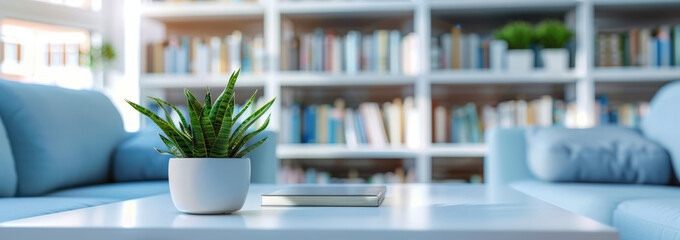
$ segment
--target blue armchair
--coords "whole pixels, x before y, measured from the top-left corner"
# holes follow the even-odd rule
[[[502,129],[498,128],[486,131],[486,138],[489,151],[485,161],[485,183],[492,185],[507,185],[520,191],[563,208],[615,227],[619,230],[621,239],[677,239],[680,234],[680,223],[676,220],[680,212],[680,187],[671,185],[614,184],[608,183],[550,182],[540,180],[534,176],[527,163],[527,129],[521,128]],[[650,101],[650,112],[643,120],[640,130],[644,137],[657,143],[667,151],[677,176],[680,170],[680,85],[680,81],[666,84]]]
[[[159,155],[152,148],[163,146],[155,131],[143,131],[128,134],[124,131],[121,117],[109,99],[99,92],[73,90],[50,86],[29,84],[0,80],[0,222],[136,198],[169,192],[167,180],[167,163],[170,156]],[[252,160],[252,182],[265,183],[274,183],[279,162],[275,157],[276,138],[273,132],[268,132],[259,137],[271,136],[262,146],[248,155]]]

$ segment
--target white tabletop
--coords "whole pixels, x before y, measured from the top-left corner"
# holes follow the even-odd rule
[[[617,240],[619,235],[613,228],[538,200],[508,188],[493,188],[482,185],[454,184],[408,184],[404,185],[389,185],[386,199],[381,207],[261,207],[261,194],[285,187],[280,185],[252,185],[244,208],[233,215],[191,215],[178,212],[174,207],[168,194],[155,196],[7,222],[0,224],[0,238],[4,240],[15,239],[66,239],[70,240],[87,239],[105,240],[136,239],[296,239],[332,240],[387,239],[548,239],[557,240],[564,239]]]

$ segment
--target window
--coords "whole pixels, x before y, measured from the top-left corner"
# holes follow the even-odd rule
[[[3,19],[0,23],[0,76],[7,79],[19,81],[55,85],[76,89],[93,88],[93,77],[89,67],[90,33],[86,30],[48,25],[11,19]]]

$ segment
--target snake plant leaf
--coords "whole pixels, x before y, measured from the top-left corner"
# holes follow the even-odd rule
[[[175,141],[180,148],[184,151],[191,151],[191,140],[187,138],[170,126],[170,124],[165,121],[158,116],[156,114],[140,105],[134,103],[126,99],[125,101],[129,104],[139,112],[148,117],[169,137]]]
[[[154,147],[154,150],[161,154],[166,154],[175,156],[173,154],[167,151],[161,150],[157,148]],[[176,155],[175,157],[177,157]]]
[[[222,123],[225,116],[225,112],[228,107],[229,103],[233,100],[233,95],[228,99],[221,96],[217,101],[211,112],[216,112],[214,118],[210,118],[213,120],[214,132],[219,132],[222,126]]]
[[[213,123],[217,123],[218,122],[221,124],[221,121],[217,121],[216,120],[216,119],[220,105],[221,104],[223,103],[225,99],[229,99],[225,97],[226,93],[226,88],[225,88],[216,100],[214,105],[210,112],[210,118]],[[232,72],[232,73],[229,79],[231,80],[234,76],[235,72]],[[216,133],[218,130],[220,129],[216,129]]]
[[[238,127],[231,136],[231,140],[229,144],[233,146],[234,143],[235,145],[235,141],[243,136],[248,128],[254,124],[256,120],[260,118],[272,105],[276,98],[274,98],[268,102],[259,109],[257,110],[243,122]]]
[[[248,153],[250,152],[264,143],[268,138],[269,137],[265,137],[265,138],[259,141],[245,149],[240,152],[233,157],[236,158],[240,158],[244,156]]]
[[[201,129],[203,132],[204,140],[205,138],[206,155],[209,155],[209,151],[212,147],[215,141],[216,136],[214,130],[213,125],[210,121],[209,116],[209,109],[204,107],[201,117],[200,116]]]
[[[148,96],[147,97],[157,102],[159,102],[171,107],[179,116],[180,120],[180,125],[181,129],[188,133],[192,132],[191,131],[190,126],[187,122],[186,119],[180,110],[178,109],[173,105],[165,101],[154,97]],[[190,134],[187,134],[187,136],[190,136]]]
[[[184,90],[185,95],[187,98],[187,102],[188,108],[193,109],[195,114],[196,112],[200,118],[200,115],[203,111],[203,107],[201,104],[193,94],[187,89]],[[192,126],[196,126],[192,121]]]
[[[271,114],[270,114],[264,123],[256,130],[252,132],[247,134],[241,138],[236,140],[235,143],[233,150],[234,153],[238,152],[246,143],[261,132],[265,130],[268,125],[270,120]]]
[[[234,122],[236,122],[240,117],[247,109],[253,102],[255,98],[257,93],[257,88],[249,100],[239,112],[234,118]]]
[[[180,158],[184,157],[185,154],[178,148],[175,142],[171,140],[160,134],[159,135],[160,137],[166,146],[168,148],[170,153],[174,156],[178,158]]]
[[[176,131],[181,134],[184,134],[184,137],[189,138],[190,138],[190,134],[186,134],[184,127],[180,121],[180,126],[179,130],[175,125],[174,122],[171,117],[169,112],[165,106],[163,106],[162,102],[150,97],[148,98],[154,99],[156,103],[163,111],[165,115],[166,120],[167,124],[168,122],[172,128]],[[174,106],[168,104],[169,106],[174,107]]]
[[[224,158],[228,157],[229,153],[229,138],[233,124],[231,116],[233,114],[234,106],[233,101],[233,97],[227,105],[224,116],[222,124],[210,153],[210,157],[217,158]]]
[[[209,88],[207,85],[206,90],[206,95],[205,99],[204,108],[207,109],[208,113],[210,112],[212,108],[212,104],[211,93]]]
[[[199,114],[203,113],[202,112],[202,108],[196,99],[188,90],[185,90],[185,94],[187,95],[187,101],[189,108],[190,121],[192,126],[192,135],[193,157],[200,158],[207,157],[207,152],[205,144],[205,140],[203,135],[203,131],[201,127],[200,118]],[[201,112],[197,112],[197,109],[201,110]],[[199,106],[194,106],[197,104]]]

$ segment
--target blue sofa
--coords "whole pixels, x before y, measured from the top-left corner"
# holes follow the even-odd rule
[[[95,91],[73,90],[50,86],[29,84],[0,80],[0,222],[104,204],[159,194],[168,193],[167,172],[169,155],[159,155],[153,148],[163,146],[155,130],[146,130],[135,133],[124,132],[122,119],[114,106],[104,94]],[[276,138],[273,132],[263,132],[256,141],[266,136],[270,137],[262,146],[248,155],[252,161],[252,182],[263,183],[274,183],[278,164],[275,154]]]
[[[576,213],[612,226],[618,229],[622,240],[633,239],[680,239],[680,187],[673,185],[613,184],[600,183],[550,182],[539,180],[532,172],[527,164],[527,129],[521,128],[502,129],[498,128],[485,132],[489,152],[485,161],[485,182],[491,185],[508,185],[522,192]],[[680,81],[668,84],[658,91],[650,103],[650,112],[643,120],[640,130],[645,138],[650,139],[664,148],[670,157],[676,176],[680,169],[680,98]]]

